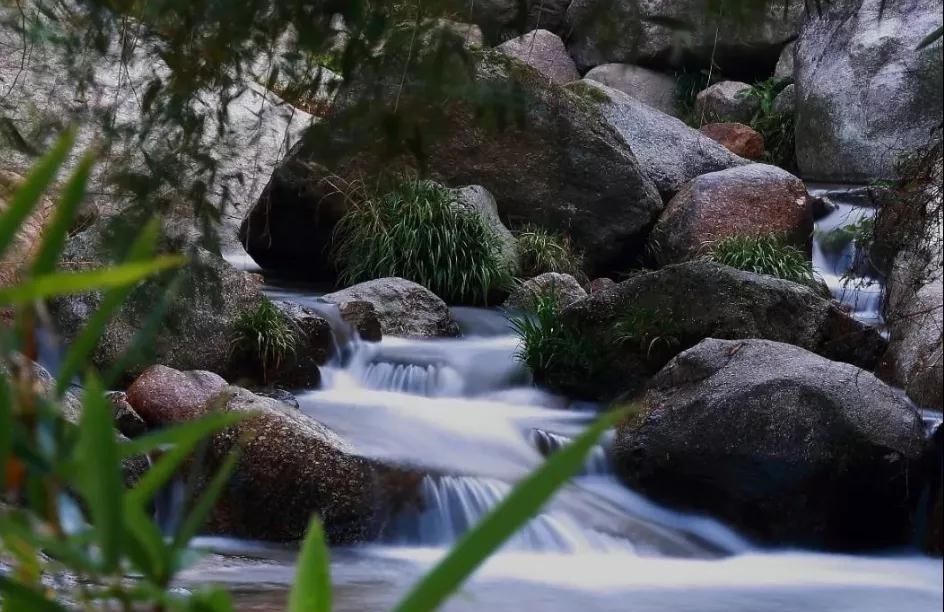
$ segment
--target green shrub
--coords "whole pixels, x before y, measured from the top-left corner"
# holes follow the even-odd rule
[[[547,272],[553,272],[569,274],[582,283],[586,281],[586,276],[583,270],[584,261],[582,254],[575,250],[568,238],[562,235],[556,234],[535,226],[527,226],[517,234],[517,246],[519,257],[519,273],[524,278],[531,278]]]
[[[516,355],[517,359],[526,365],[537,382],[546,382],[551,372],[565,372],[568,377],[592,376],[600,369],[606,352],[586,336],[562,322],[558,298],[552,291],[535,294],[533,315],[516,315],[509,318],[512,327],[521,340]]]
[[[755,84],[742,95],[758,100],[759,108],[748,124],[764,138],[765,154],[765,161],[791,171],[797,171],[795,145],[794,114],[776,112],[773,107],[776,98],[792,81],[788,79],[771,78]]]
[[[433,183],[409,179],[389,193],[379,197],[367,197],[352,203],[349,210],[337,225],[333,253],[343,283],[351,284],[384,277],[399,276],[423,285],[444,299],[457,303],[486,303],[491,292],[504,291],[511,286],[512,276],[503,255],[501,238],[480,214],[457,205],[455,193]]]
[[[286,359],[294,355],[296,348],[296,340],[294,330],[290,322],[274,303],[264,297],[255,310],[244,312],[236,319],[231,346],[231,356],[245,358],[254,362],[261,371],[263,382],[267,384],[270,380],[270,374],[280,368]]]
[[[781,235],[769,234],[761,236],[734,236],[722,239],[712,244],[708,256],[713,261],[746,271],[767,275],[815,287],[818,283],[811,262],[803,252],[787,244]]]

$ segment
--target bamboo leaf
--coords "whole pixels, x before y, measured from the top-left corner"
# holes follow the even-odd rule
[[[299,555],[294,586],[289,597],[288,612],[330,612],[332,604],[329,557],[320,520],[314,515],[310,521],[306,537]]]
[[[10,580],[0,573],[0,599],[3,603],[3,612],[67,612],[64,607],[57,603],[49,600],[41,593],[24,584]]]
[[[196,420],[183,423],[154,432],[125,442],[119,446],[119,455],[121,459],[153,452],[166,445],[184,445],[191,449],[195,448],[198,442],[216,432],[238,423],[246,417],[243,413],[229,412],[213,412]]]
[[[64,245],[69,231],[79,207],[84,199],[88,180],[94,161],[92,153],[86,153],[81,159],[65,187],[57,205],[55,215],[52,221],[43,231],[43,242],[31,267],[31,275],[37,277],[50,272],[54,269]]]
[[[57,296],[107,289],[133,284],[160,271],[180,266],[187,260],[181,256],[163,256],[147,262],[131,262],[100,270],[72,272],[59,272],[28,280],[15,286],[0,290],[0,305],[21,305]]]
[[[18,188],[9,203],[5,212],[0,217],[0,258],[4,255],[20,228],[39,203],[43,193],[53,181],[58,171],[64,162],[74,142],[74,130],[68,129],[60,137],[52,149],[38,162],[34,165],[22,186]]]
[[[568,479],[579,472],[587,455],[601,434],[629,412],[627,408],[605,414],[573,442],[554,454],[538,469],[518,484],[502,502],[456,544],[442,561],[427,574],[395,608],[395,612],[430,612],[438,607],[465,581],[486,558],[494,552],[538,511]]]

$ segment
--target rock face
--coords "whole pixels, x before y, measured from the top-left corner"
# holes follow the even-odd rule
[[[588,294],[572,275],[549,272],[540,275],[523,282],[513,291],[504,304],[505,308],[529,312],[534,311],[537,298],[544,295],[553,296],[558,309],[562,309]]]
[[[813,227],[813,217],[805,186],[800,179],[777,167],[763,164],[753,164],[702,175],[685,185],[669,203],[654,229],[650,238],[651,250],[657,260],[663,264],[686,260],[701,254],[709,243],[726,237],[741,235],[783,234],[789,243],[806,252],[810,252]]]
[[[429,290],[414,282],[400,278],[385,278],[369,281],[323,296],[324,301],[336,304],[341,308],[346,303],[353,301],[365,301],[373,304],[384,335],[412,337],[428,337],[457,336],[459,332],[458,326],[445,302]]]
[[[669,75],[642,67],[629,64],[610,63],[595,67],[586,73],[584,79],[592,80],[622,92],[666,114],[677,117],[679,113],[675,79]]]
[[[573,0],[567,10],[565,29],[569,32],[568,46],[580,70],[611,62],[637,63],[662,67],[680,67],[687,64],[708,66],[714,61],[726,74],[746,70],[756,72],[771,71],[784,44],[796,36],[804,10],[804,2],[796,0],[777,4],[744,3],[745,10],[726,11],[725,16],[713,9],[716,5],[695,0]],[[717,31],[723,32],[724,36],[716,37]]]
[[[609,398],[636,391],[673,356],[707,338],[762,338],[796,345],[830,358],[851,363],[869,369],[874,367],[886,345],[877,331],[852,319],[834,303],[821,297],[805,286],[704,261],[693,261],[635,275],[611,288],[577,301],[564,310],[561,321],[604,357],[598,368],[588,374],[563,367],[549,371],[548,381],[558,389],[586,397]]]
[[[738,123],[710,123],[699,128],[699,132],[718,142],[731,152],[743,158],[756,161],[762,159],[764,154],[764,140],[763,136],[748,126]]]
[[[500,44],[496,49],[509,56],[519,60],[531,66],[554,83],[563,84],[579,79],[580,76],[560,37],[547,30],[537,29]]]
[[[781,91],[775,98],[772,104],[771,108],[773,112],[793,116],[796,110],[796,85],[790,84]]]
[[[190,262],[183,268],[183,280],[177,296],[169,301],[163,320],[150,344],[137,357],[126,364],[124,375],[131,379],[152,363],[158,362],[183,369],[206,369],[227,373],[229,368],[230,346],[234,323],[241,313],[256,308],[262,298],[259,277],[237,270],[218,256],[197,247],[192,250]],[[166,283],[156,279],[146,281],[136,288],[110,321],[92,356],[94,366],[107,371],[132,345],[135,335],[146,323],[164,294]],[[93,269],[108,265],[116,260],[109,247],[117,241],[103,224],[96,225],[70,238],[61,257],[60,266],[68,270]],[[58,298],[49,305],[57,328],[66,343],[73,339],[100,305],[104,297],[99,292]]]
[[[206,371],[181,371],[161,365],[153,365],[146,370],[131,384],[126,393],[126,400],[149,426],[158,426],[196,419],[205,412],[205,405],[210,398],[217,394],[229,384],[219,375]]]
[[[942,110],[942,66],[940,42],[917,51],[921,39],[942,25],[941,5],[934,0],[857,0],[828,4],[822,18],[811,18],[805,23],[797,43],[795,80],[797,87],[796,140],[799,171],[808,180],[863,183],[879,178],[895,178],[895,163],[899,156],[927,143],[930,131],[941,122]]]
[[[501,239],[504,265],[514,273],[518,268],[518,261],[517,240],[509,229],[503,224],[499,215],[497,203],[495,199],[487,189],[479,185],[472,185],[454,190],[458,204],[465,208],[476,212],[487,220],[492,229]]]
[[[567,92],[534,70],[496,51],[481,51],[473,55],[475,69],[472,75],[461,65],[448,74],[457,80],[446,89],[453,93],[440,99],[433,93],[416,89],[409,78],[403,92],[396,97],[404,67],[355,77],[334,116],[311,129],[274,174],[266,190],[241,227],[241,235],[251,256],[263,266],[332,282],[336,274],[327,257],[332,230],[348,204],[324,183],[332,175],[351,178],[418,165],[415,157],[407,153],[381,159],[375,157],[382,148],[375,140],[397,97],[401,119],[424,134],[423,163],[431,178],[448,185],[480,184],[495,196],[502,220],[513,226],[529,223],[571,235],[576,247],[587,253],[591,269],[618,268],[631,252],[642,247],[642,238],[662,206],[658,193],[641,169],[628,143],[600,121],[598,103]],[[476,111],[482,99],[508,101],[513,91],[514,115],[500,115],[512,109],[490,109],[506,119],[502,128],[491,127]],[[414,53],[416,62],[425,62],[423,53]]]
[[[571,85],[570,89],[578,91],[588,88],[606,95],[606,100],[600,101],[599,106],[602,115],[611,126],[628,142],[646,175],[655,185],[664,198],[672,197],[686,182],[700,175],[746,164],[746,160],[737,157],[718,143],[694,130],[679,120],[651,107],[623,92],[592,81],[584,80]]]
[[[795,52],[796,42],[790,42],[782,50],[776,64],[774,72],[774,77],[780,79],[793,79],[795,70]]]
[[[733,81],[724,81],[715,84],[698,93],[695,104],[696,111],[708,120],[714,122],[749,123],[760,106],[759,102],[749,95],[751,88],[749,84]]]
[[[642,400],[641,413],[618,429],[614,452],[618,472],[627,482],[664,503],[713,514],[763,542],[821,547],[844,550],[889,547],[909,542],[910,516],[921,485],[909,479],[925,445],[921,417],[892,389],[869,373],[846,364],[833,362],[794,346],[762,340],[706,340],[675,358],[651,382]]]

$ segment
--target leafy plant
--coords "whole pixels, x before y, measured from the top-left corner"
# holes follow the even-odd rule
[[[267,298],[263,298],[256,309],[242,313],[235,322],[233,336],[231,340],[231,357],[249,358],[257,363],[266,384],[270,381],[270,374],[280,368],[287,358],[291,357],[296,352],[296,336],[292,325],[278,307]]]
[[[517,359],[524,363],[538,381],[545,381],[553,371],[565,371],[574,376],[591,376],[598,371],[603,364],[606,352],[602,347],[564,322],[561,316],[559,301],[553,291],[535,293],[533,314],[522,314],[509,317],[510,324],[520,339],[520,344],[516,354]]]
[[[529,278],[548,272],[553,272],[569,274],[582,283],[586,281],[586,275],[583,270],[584,262],[583,255],[574,248],[568,237],[554,233],[536,226],[527,226],[517,233],[517,245],[519,261],[519,270],[522,277]]]
[[[394,190],[379,197],[364,197],[352,202],[351,207],[338,224],[335,231],[334,256],[343,282],[350,284],[384,277],[399,276],[423,285],[450,302],[487,304],[490,293],[507,290],[513,277],[503,256],[501,238],[481,215],[458,204],[455,193],[434,183],[418,180],[408,180],[399,184]]]
[[[710,245],[708,258],[719,263],[750,272],[767,275],[815,287],[818,281],[810,261],[804,253],[794,247],[787,244],[782,236],[775,234],[758,236],[740,235],[721,239]]]

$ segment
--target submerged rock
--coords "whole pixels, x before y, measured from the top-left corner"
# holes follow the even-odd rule
[[[673,356],[707,338],[762,338],[796,345],[830,358],[855,364],[868,369],[873,368],[885,347],[883,339],[876,330],[857,321],[841,310],[837,304],[821,297],[806,286],[705,261],[692,261],[633,276],[611,288],[576,301],[562,312],[562,324],[592,349],[591,368],[575,367],[567,360],[558,360],[544,378],[553,388],[585,397],[610,398],[636,391]]]
[[[751,164],[744,166],[701,175],[684,186],[669,203],[653,230],[650,239],[650,250],[658,261],[663,264],[682,261],[702,255],[712,242],[725,238],[740,235],[758,236],[772,234],[781,234],[788,244],[809,254],[812,247],[813,218],[810,200],[803,181],[783,169],[765,164]]]
[[[826,182],[865,183],[878,178],[892,179],[897,175],[896,164],[900,156],[926,144],[933,129],[940,125],[942,114],[942,55],[940,42],[917,49],[923,38],[941,26],[941,3],[937,0],[853,0],[824,4],[822,17],[813,16],[805,22],[796,45],[796,151],[800,171],[806,179]]]
[[[677,87],[676,81],[672,76],[642,67],[629,64],[612,63],[598,66],[585,73],[584,79],[595,81],[624,93],[655,109],[668,115],[677,117],[679,113]]]
[[[394,277],[372,280],[323,296],[323,300],[336,304],[341,308],[350,301],[365,301],[373,305],[384,335],[412,337],[435,337],[460,335],[458,325],[445,302],[423,286],[408,280]]]
[[[613,454],[620,476],[637,489],[663,503],[693,511],[710,513],[763,542],[849,550],[892,547],[909,543],[912,511],[922,484],[911,480],[925,444],[921,417],[898,393],[867,372],[846,364],[830,361],[798,347],[762,340],[706,340],[675,358],[652,380],[640,404],[641,412],[618,429]]]
[[[529,65],[555,83],[564,84],[579,79],[579,74],[561,39],[556,35],[544,29],[539,29],[527,33],[498,45],[496,49],[509,56],[519,60]]]
[[[699,128],[699,132],[718,142],[731,152],[743,158],[756,161],[762,159],[764,155],[764,137],[749,126],[739,123],[709,123]]]
[[[529,312],[533,312],[536,307],[538,298],[542,296],[552,296],[557,309],[562,309],[579,299],[585,297],[587,293],[575,278],[568,274],[548,272],[527,280],[518,285],[505,302],[503,306],[506,308]]]

